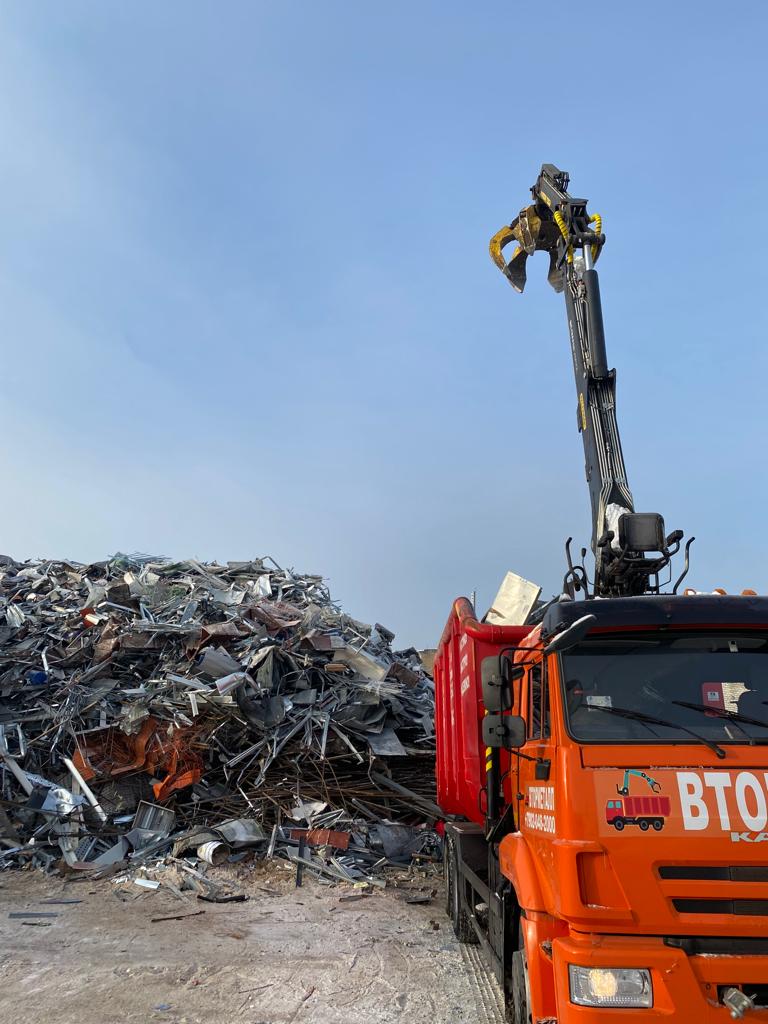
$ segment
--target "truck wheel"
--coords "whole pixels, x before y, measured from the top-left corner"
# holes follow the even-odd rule
[[[512,953],[512,1004],[514,1024],[532,1024],[532,1018],[527,956],[523,937],[521,929],[520,938],[520,949]]]
[[[449,913],[454,933],[459,942],[469,944],[478,944],[478,939],[468,915],[462,906],[460,897],[461,893],[458,866],[458,854],[454,841],[449,841],[446,846],[447,870],[447,887],[449,895],[450,905]]]
[[[644,832],[647,832],[649,828],[649,822],[644,819],[639,822],[640,829]]]
[[[661,831],[663,827],[663,821],[659,819],[655,819],[652,823],[653,827],[655,831]]]
[[[614,828],[619,832],[623,831],[625,824],[624,820],[620,818],[616,818],[613,822]]]
[[[445,888],[445,911],[448,918],[452,917],[452,886],[453,882],[452,873],[450,869],[450,862],[453,855],[453,843],[446,837],[444,842],[443,857],[443,869]]]

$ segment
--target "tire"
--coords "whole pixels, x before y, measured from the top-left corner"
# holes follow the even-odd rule
[[[647,832],[649,828],[649,822],[644,819],[639,822],[640,829],[644,832]]]
[[[520,938],[520,949],[514,952],[512,956],[512,1019],[513,1024],[532,1024],[532,1017],[527,955],[521,929]]]
[[[623,819],[619,818],[615,818],[613,822],[614,828],[619,832],[623,831],[625,827],[625,823]]]
[[[452,885],[454,880],[450,868],[450,861],[453,854],[453,842],[446,836],[444,841],[443,856],[443,869],[445,889],[445,908],[446,916],[450,919],[452,915]]]
[[[663,821],[659,819],[655,819],[652,823],[653,829],[656,831],[661,831],[663,827]]]
[[[467,944],[478,944],[478,939],[468,914],[461,906],[460,895],[460,885],[458,873],[458,855],[454,841],[450,840],[446,845],[447,853],[447,887],[450,903],[449,915],[455,936],[459,942]]]

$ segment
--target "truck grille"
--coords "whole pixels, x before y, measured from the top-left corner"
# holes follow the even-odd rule
[[[728,936],[666,936],[663,943],[670,947],[683,950],[687,955],[697,955],[706,954],[724,956],[768,956],[768,938]]]
[[[730,915],[755,917],[768,915],[768,887],[763,888],[763,883],[768,883],[768,864],[710,865],[668,864],[658,866],[658,874],[664,894],[678,913],[689,914]],[[690,885],[697,882],[711,883],[715,885]]]
[[[753,866],[749,865],[700,866],[680,865],[661,865],[658,870],[660,879],[679,880],[721,880],[737,882],[768,882],[768,865]]]
[[[768,899],[739,899],[733,900],[717,899],[673,898],[672,903],[677,912],[692,914],[724,914],[744,916],[768,916]]]

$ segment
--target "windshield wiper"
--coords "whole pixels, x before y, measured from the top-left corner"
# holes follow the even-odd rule
[[[713,741],[684,725],[653,716],[640,711],[613,706],[597,706],[598,710],[641,722],[649,725],[653,724],[669,728],[678,729],[692,736],[713,751],[718,758],[724,759],[727,755],[725,750]]]
[[[732,720],[737,723],[742,722],[764,728],[768,730],[768,722],[750,717],[741,713],[692,702],[674,700],[670,702],[675,705],[708,713],[720,718]],[[755,738],[750,736],[745,730],[742,730],[753,742]]]

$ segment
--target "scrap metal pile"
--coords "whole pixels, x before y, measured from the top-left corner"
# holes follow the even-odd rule
[[[344,614],[332,600],[321,577],[296,574],[267,559],[216,564],[119,554],[109,561],[83,565],[60,561],[17,562],[0,555],[0,868],[33,863],[48,869],[63,862],[72,869],[144,864],[162,857],[237,858],[251,848],[260,856],[284,856],[329,878],[371,879],[382,866],[429,855],[439,841],[433,828],[440,813],[434,802],[434,688],[415,650],[392,652],[393,634],[380,625],[369,626]]]

